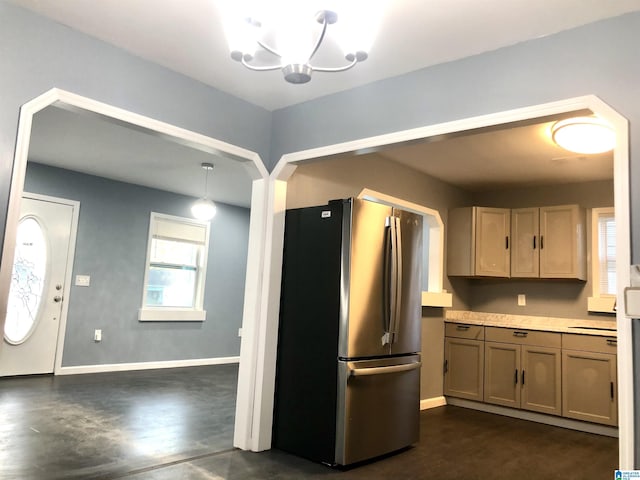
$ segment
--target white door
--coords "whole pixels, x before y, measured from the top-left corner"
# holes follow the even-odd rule
[[[73,220],[73,206],[30,198],[23,198],[17,234],[16,248],[3,340],[0,350],[0,376],[52,373],[54,369],[59,328],[62,313],[64,286]]]

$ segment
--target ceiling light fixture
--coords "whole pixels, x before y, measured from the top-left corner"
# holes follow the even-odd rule
[[[208,198],[208,178],[209,172],[213,170],[214,166],[212,163],[202,163],[201,166],[206,171],[205,178],[205,192],[204,197],[197,200],[191,207],[191,212],[196,219],[208,221],[215,216],[217,208],[213,201]]]
[[[594,154],[603,153],[612,150],[615,145],[615,132],[611,125],[603,120],[596,117],[576,117],[559,121],[554,124],[551,129],[551,135],[554,142],[560,147],[573,152],[583,154]]]
[[[225,13],[225,30],[229,43],[232,58],[252,71],[268,71],[281,70],[287,82],[297,84],[310,82],[313,72],[343,72],[368,58],[368,50],[380,16],[380,8],[374,8],[360,0],[348,2],[332,2],[340,5],[340,14],[334,7],[328,8],[332,0],[317,1],[277,0],[270,2],[243,2],[236,0],[238,6]],[[341,54],[348,63],[336,66],[318,66],[311,63],[323,43],[327,46],[321,55],[324,59],[333,47],[339,47]],[[329,25],[332,33],[330,40],[327,34]],[[340,16],[340,26],[336,24]]]

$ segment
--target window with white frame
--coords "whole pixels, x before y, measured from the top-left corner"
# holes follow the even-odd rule
[[[589,311],[604,312],[614,312],[615,298],[617,289],[616,276],[616,229],[614,207],[592,208],[592,232],[591,236],[592,246],[591,262],[592,288],[592,295],[589,299]]]
[[[139,321],[204,321],[206,316],[203,306],[209,236],[209,223],[187,218],[173,216],[151,212],[142,307],[139,312]]]

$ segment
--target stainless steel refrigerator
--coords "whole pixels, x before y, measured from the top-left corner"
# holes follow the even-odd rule
[[[365,200],[347,199],[333,201],[324,206],[290,210],[286,211],[273,433],[273,447],[330,465],[349,465],[404,448],[419,440],[419,418],[422,216]]]

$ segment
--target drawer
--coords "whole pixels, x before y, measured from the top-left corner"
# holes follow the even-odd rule
[[[565,349],[616,354],[617,352],[617,339],[614,337],[609,337],[575,334],[562,334],[562,348]]]
[[[484,332],[484,327],[480,325],[473,325],[454,323],[445,323],[445,336],[450,337],[470,339],[479,340],[484,340],[485,337]]]
[[[485,332],[485,338],[487,341],[516,344],[543,346],[561,348],[562,338],[560,333],[520,329],[493,327],[486,327]]]

